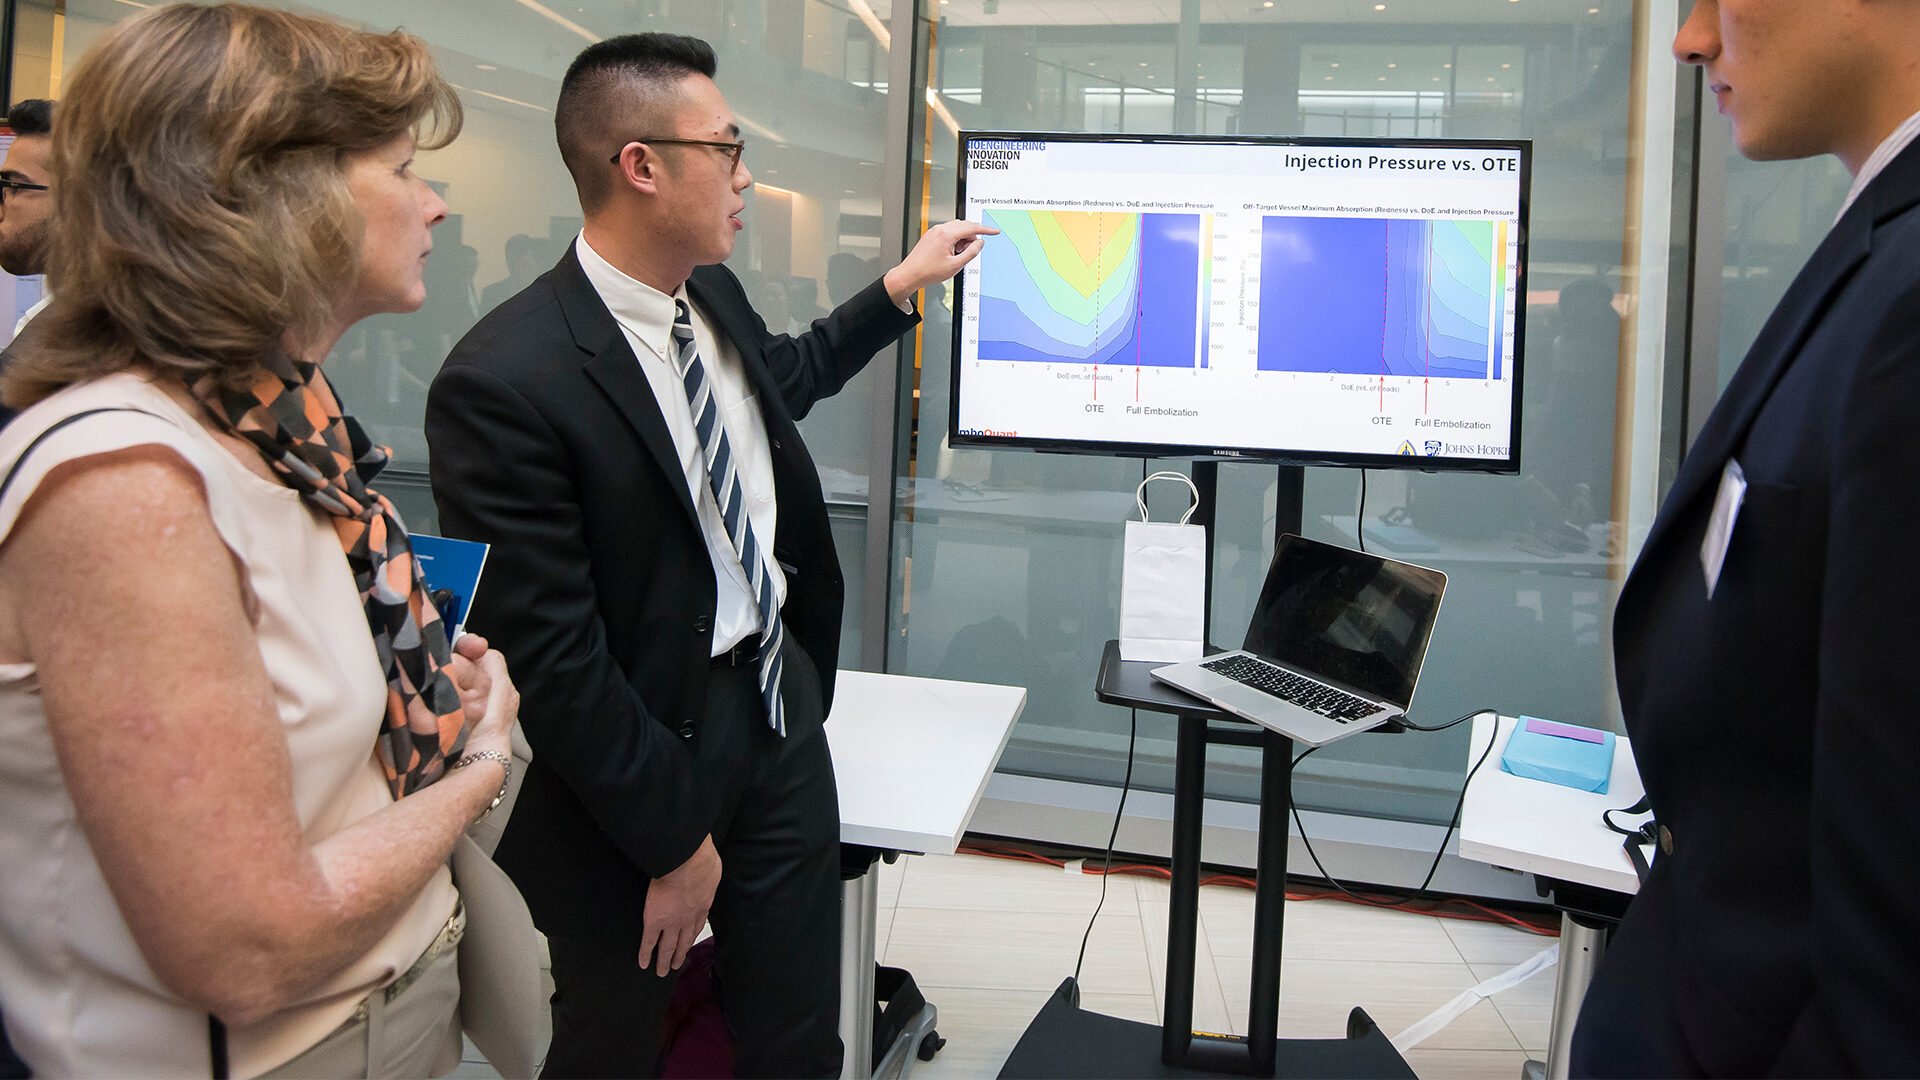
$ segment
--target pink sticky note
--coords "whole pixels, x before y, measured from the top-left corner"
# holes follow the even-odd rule
[[[1593,729],[1530,717],[1526,719],[1526,730],[1533,733],[1566,738],[1589,743],[1600,744],[1604,742],[1603,733]]]

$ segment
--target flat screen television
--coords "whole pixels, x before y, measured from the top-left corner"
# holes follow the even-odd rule
[[[960,278],[954,302],[949,429],[953,445],[1136,456],[1266,460],[1280,463],[1518,472],[1531,145],[1528,141],[1107,135],[968,131],[960,134],[959,215],[1000,229]]]

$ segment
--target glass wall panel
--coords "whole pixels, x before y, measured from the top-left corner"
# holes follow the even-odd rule
[[[1091,684],[1104,640],[1113,637],[1118,618],[1121,523],[1132,513],[1134,489],[1144,475],[1141,460],[954,451],[946,442],[952,299],[944,289],[937,305],[931,298],[917,361],[917,425],[899,444],[915,451],[901,466],[888,668],[911,674],[1018,684],[1030,692],[1023,720],[1001,765],[1006,770],[1118,784],[1125,751],[1128,713],[1093,702]],[[939,20],[930,29],[927,224],[954,214],[957,129],[992,129],[1165,132],[1172,125],[1176,27],[1154,12],[1132,25],[1055,18],[1048,4],[1002,0],[991,14],[977,0],[925,7]],[[1147,753],[1135,780],[1167,786],[1172,742],[1165,718],[1142,716]]]
[[[1304,510],[1308,534],[1353,545],[1365,531],[1368,547],[1447,570],[1450,588],[1415,708],[1416,720],[1436,724],[1480,704],[1604,726],[1614,714],[1605,631],[1620,567],[1614,534],[1616,386],[1620,371],[1622,265],[1626,254],[1634,6],[1625,0],[1513,4],[1503,0],[1432,0],[1379,14],[1336,0],[1222,6],[1204,2],[1066,6],[1021,0],[953,2],[932,9],[929,219],[942,221],[955,211],[955,128],[1535,139],[1521,474],[1510,478],[1373,471],[1361,514],[1357,472],[1309,469]],[[1117,633],[1121,530],[1135,482],[1156,463],[951,449],[945,437],[951,336],[930,325],[918,361],[917,454],[901,464],[891,668],[909,673],[1019,683],[1031,696],[1002,768],[1034,775],[1111,783],[1121,774],[1129,716],[1092,700],[1091,684],[1103,642]],[[1367,736],[1338,743],[1303,764],[1296,796],[1309,807],[1415,820],[1444,820],[1463,773],[1464,729],[1444,735]],[[1238,644],[1272,551],[1276,470],[1241,463],[1220,468],[1212,637],[1222,645]],[[1168,786],[1170,728],[1143,717],[1141,782]],[[1214,751],[1211,790],[1251,799],[1252,756]],[[1181,71],[1192,71],[1190,96],[1174,89]]]
[[[517,0],[317,0],[284,6],[383,31],[399,26],[425,38],[466,107],[466,129],[450,147],[421,155],[416,166],[451,205],[427,266],[428,301],[421,313],[368,319],[350,332],[327,361],[327,371],[350,408],[396,453],[386,487],[416,528],[432,528],[422,421],[426,389],[453,343],[484,313],[551,267],[577,235],[582,217],[553,141],[552,111],[565,68],[585,45],[619,33],[661,29],[704,37],[717,48],[720,84],[740,120],[758,187],[747,196],[746,227],[730,261],[762,316],[777,333],[800,328],[878,276],[890,0],[577,0],[564,4]],[[871,401],[866,382],[858,379],[801,423],[836,517],[857,524],[838,528],[843,566],[857,568],[863,562]],[[68,70],[104,27],[144,7],[116,0],[68,0],[63,54]],[[842,643],[857,657],[858,640]]]
[[[1725,211],[1723,220],[1724,266],[1719,283],[1719,348],[1717,356],[1695,357],[1694,363],[1717,363],[1717,386],[1723,389],[1748,351],[1769,314],[1836,219],[1853,179],[1832,156],[1793,162],[1753,162],[1737,154],[1723,134],[1715,148],[1726,155]],[[1703,415],[1712,402],[1697,401],[1691,406]],[[1725,125],[1725,120],[1713,115],[1705,122]],[[1702,228],[1714,227],[1715,222],[1702,222]]]

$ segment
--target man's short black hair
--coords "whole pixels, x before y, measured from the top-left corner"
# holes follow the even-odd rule
[[[671,134],[651,128],[667,122],[675,84],[691,75],[715,76],[718,62],[712,47],[702,39],[676,34],[651,32],[618,36],[590,45],[575,58],[564,76],[555,113],[556,136],[562,158],[573,177],[584,210],[593,211],[605,197],[612,180],[607,158],[626,140],[639,136]]]
[[[7,114],[7,121],[16,137],[45,136],[50,134],[53,120],[54,102],[47,99],[23,99],[13,105]]]

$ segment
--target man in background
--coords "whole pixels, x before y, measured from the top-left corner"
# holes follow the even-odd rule
[[[41,276],[45,273],[51,218],[50,174],[48,169],[53,102],[45,99],[23,99],[9,110],[7,119],[15,137],[0,165],[0,268],[17,277]],[[0,1080],[23,1080],[31,1073],[13,1051],[0,1021]],[[43,296],[16,322],[12,340],[17,340],[22,330],[48,303],[52,295],[43,286]],[[18,412],[0,403],[0,429],[10,422]],[[7,351],[0,351],[0,370],[4,370],[8,357]]]
[[[555,1035],[543,1076],[643,1076],[658,1072],[662,1021],[676,971],[712,911],[719,1001],[733,1035],[736,1076],[837,1076],[842,1061],[838,1028],[840,897],[837,795],[823,726],[836,675],[844,589],[819,480],[796,423],[917,322],[912,298],[976,257],[987,229],[964,221],[935,226],[902,261],[804,333],[788,338],[785,308],[758,313],[724,260],[732,253],[752,179],[738,122],[716,84],[714,51],[695,38],[656,33],[619,36],[588,47],[566,72],[555,113],[557,141],[582,203],[585,227],[554,268],[494,309],[458,344],[433,384],[426,414],[435,495],[447,533],[491,543],[488,578],[470,617],[513,661],[534,758],[498,851],[550,941]]]
[[[1920,415],[1920,14],[1920,0],[1696,0],[1672,47],[1681,62],[1699,66],[1742,154],[1761,161],[1834,154],[1855,179],[1841,216],[1784,296],[1690,449],[1616,604],[1614,639],[1620,702],[1655,818],[1658,853],[1586,996],[1573,1039],[1575,1076],[1910,1076],[1920,1069],[1920,861],[1920,729],[1910,713],[1920,693],[1912,630],[1920,579],[1920,479],[1915,476],[1915,417]]]
[[[45,99],[25,99],[12,106],[6,117],[14,138],[0,164],[0,268],[17,277],[37,276],[45,273],[52,214],[50,163],[50,142],[54,103]]]
[[[504,255],[508,276],[485,287],[479,298],[479,311],[485,313],[528,286],[542,271],[538,241],[529,235],[515,234],[506,241]]]
[[[44,276],[49,250],[52,215],[50,148],[54,103],[45,99],[25,99],[13,105],[6,117],[15,137],[0,165],[0,268],[17,278]],[[10,342],[17,339],[30,321],[51,301],[51,290],[42,282],[42,297],[18,319]],[[0,428],[13,418],[15,411],[0,404]],[[6,366],[7,354],[0,351],[0,371]]]

